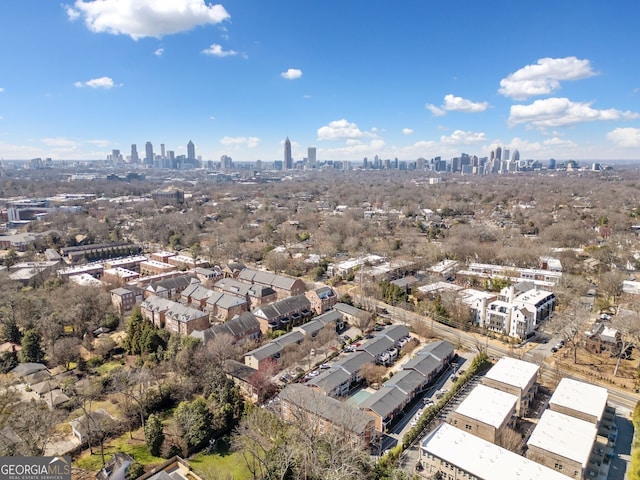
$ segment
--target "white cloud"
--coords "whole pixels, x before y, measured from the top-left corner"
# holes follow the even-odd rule
[[[97,139],[93,140],[88,140],[87,143],[93,145],[97,146],[101,148],[105,148],[111,144],[111,143],[113,143],[108,140],[100,139]]]
[[[4,92],[4,88],[2,87],[0,87],[0,93]]]
[[[606,137],[610,141],[620,147],[627,148],[633,147],[634,148],[640,147],[640,128],[630,128],[617,128],[607,133]]]
[[[425,107],[426,108],[431,111],[431,113],[435,116],[442,116],[446,114],[445,110],[436,106],[432,104],[426,104]]]
[[[640,118],[640,114],[633,112],[614,109],[599,110],[591,108],[591,103],[573,102],[566,98],[548,98],[535,101],[528,105],[512,105],[510,111],[509,124],[514,125],[527,123],[535,127],[551,128],[575,125],[581,123],[602,120],[627,120]]]
[[[292,80],[301,78],[303,72],[299,69],[289,68],[288,70],[282,73],[281,72],[281,77],[285,79]]]
[[[449,111],[459,111],[469,113],[475,113],[485,111],[489,106],[488,102],[474,102],[470,100],[450,94],[446,94],[442,104],[440,107],[430,104],[424,106],[435,116],[443,116]]]
[[[377,138],[367,143],[360,142],[355,140],[347,141],[345,146],[332,148],[323,148],[319,149],[318,154],[320,157],[329,158],[356,159],[362,159],[363,156],[368,156],[372,157],[377,154],[382,154],[385,146],[384,140]]]
[[[222,46],[218,44],[212,44],[210,47],[202,51],[203,54],[221,57],[233,56],[238,54],[238,52],[233,50],[224,50]]]
[[[317,132],[318,136],[318,140],[329,140],[352,139],[357,139],[365,137],[375,138],[377,134],[370,132],[362,132],[357,125],[345,119],[333,121],[327,125],[319,128]]]
[[[410,135],[414,133],[414,130],[410,128],[403,128],[402,131],[403,134],[406,135]]]
[[[451,145],[466,145],[485,142],[487,141],[485,133],[481,132],[469,132],[461,130],[456,130],[449,136],[441,136],[440,139],[441,143]]]
[[[444,97],[444,100],[442,108],[447,111],[459,111],[471,113],[482,112],[488,108],[488,102],[473,102],[467,99],[449,94]]]
[[[162,48],[159,48],[154,51],[154,55],[159,57],[163,55],[164,51],[164,48],[160,47]]]
[[[80,12],[74,9],[73,7],[66,5],[64,7],[68,16],[70,21],[74,21],[78,19],[80,16]]]
[[[249,148],[254,148],[258,146],[260,142],[260,138],[256,137],[243,137],[245,136],[234,137],[224,136],[220,141],[220,143],[226,146],[245,146]]]
[[[518,100],[523,100],[531,96],[549,94],[560,88],[560,81],[567,81],[583,79],[595,75],[589,60],[581,59],[572,56],[563,58],[543,58],[538,60],[537,64],[525,66],[500,81],[500,88],[498,92],[504,96]]]
[[[190,30],[198,26],[218,24],[230,18],[229,14],[222,5],[210,5],[201,0],[76,0],[73,6],[66,6],[67,17],[72,21],[82,17],[87,27],[93,32],[128,35],[135,40],[147,37],[154,37],[158,38],[162,36]]]
[[[41,141],[44,145],[51,147],[78,148],[78,142],[71,140],[61,137],[51,137],[47,138],[42,138]]]
[[[116,86],[122,86],[122,84],[116,85],[110,77],[101,77],[89,80],[85,82],[75,82],[74,85],[79,88],[85,87],[85,86],[93,88],[99,88],[110,89]]]
[[[569,147],[573,148],[578,147],[576,143],[570,140],[566,140],[558,137],[554,137],[547,139],[542,142],[544,146],[563,147]]]

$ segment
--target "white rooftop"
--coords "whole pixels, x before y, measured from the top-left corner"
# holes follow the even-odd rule
[[[537,447],[577,462],[586,468],[597,434],[597,427],[592,423],[551,410],[547,409],[543,413],[536,427],[528,440],[527,445]]]
[[[511,415],[515,408],[518,398],[514,395],[482,385],[477,385],[469,394],[465,400],[461,402],[455,412],[457,413],[495,427],[500,427],[503,423],[506,417]]]
[[[536,377],[539,367],[538,365],[521,360],[509,357],[503,357],[485,374],[486,378],[517,387],[522,390],[526,389],[531,379]]]
[[[485,480],[566,480],[570,478],[558,472],[466,432],[443,422],[438,428],[428,435],[422,445],[423,450],[465,471],[478,478]]]
[[[571,409],[594,416],[600,421],[607,403],[608,397],[608,392],[606,388],[568,378],[563,378],[556,389],[549,401],[550,405],[556,405]]]

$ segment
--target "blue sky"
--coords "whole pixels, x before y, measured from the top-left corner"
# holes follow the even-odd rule
[[[291,138],[295,160],[303,159],[309,146],[317,146],[319,160],[362,160],[364,156],[409,160],[439,156],[448,159],[462,152],[485,156],[497,145],[520,151],[521,158],[575,160],[640,159],[640,28],[640,3],[635,0],[528,1],[420,0],[230,1],[218,4],[195,0],[81,0],[74,1],[10,0],[0,4],[0,158],[102,159],[115,148],[127,155],[133,142],[141,153],[149,140],[159,154],[161,143],[183,155],[190,139],[203,159],[217,159],[225,153],[237,161],[282,159],[284,137]]]

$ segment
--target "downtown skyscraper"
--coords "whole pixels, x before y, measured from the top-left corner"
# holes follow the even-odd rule
[[[288,137],[287,137],[285,141],[284,148],[284,169],[289,170],[293,168],[293,162],[291,150],[291,143]]]

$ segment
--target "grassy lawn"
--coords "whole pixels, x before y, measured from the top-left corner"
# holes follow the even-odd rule
[[[118,367],[122,367],[122,364],[120,360],[111,360],[95,368],[95,371],[102,377],[108,374],[113,370]]]
[[[105,461],[108,461],[112,454],[116,452],[124,452],[129,454],[138,462],[143,465],[156,464],[162,463],[166,460],[160,457],[155,457],[150,454],[144,440],[144,435],[141,428],[133,433],[134,440],[130,439],[129,432],[116,439],[108,443],[105,447]],[[102,468],[102,460],[99,447],[95,447],[93,456],[88,453],[78,459],[75,463],[79,468],[95,472]]]
[[[218,453],[214,454],[207,454],[201,453],[188,460],[195,472],[203,478],[215,478],[239,480],[251,480],[253,477],[246,465],[244,459],[240,453],[236,452],[229,452],[228,445],[224,444],[218,449]]]

